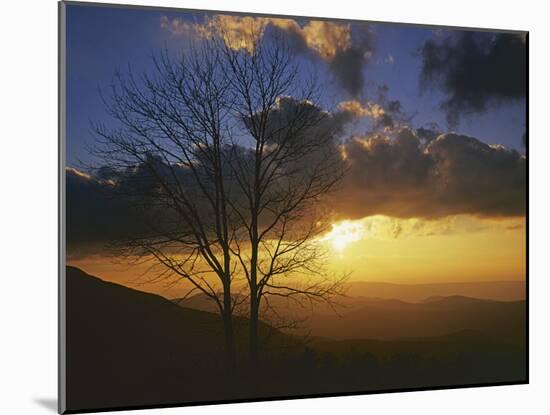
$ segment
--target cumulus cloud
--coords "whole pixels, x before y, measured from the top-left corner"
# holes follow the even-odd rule
[[[337,107],[339,112],[347,115],[350,119],[365,118],[369,118],[373,121],[372,126],[372,132],[377,131],[383,131],[387,132],[407,124],[409,120],[403,112],[401,102],[397,100],[391,100],[387,99],[388,87],[385,85],[378,87],[378,95],[376,100],[368,100],[363,103],[356,99],[344,101],[340,102]]]
[[[345,101],[339,103],[338,107],[340,111],[348,112],[351,115],[355,117],[370,117],[376,119],[382,118],[385,114],[385,111],[382,106],[374,102],[368,102],[364,105],[357,100],[351,100]]]
[[[338,193],[332,196],[332,204],[341,217],[358,218],[378,214],[400,217],[414,217],[433,218],[459,214],[470,214],[482,216],[520,216],[525,214],[526,194],[526,159],[516,151],[499,146],[490,146],[475,138],[449,133],[440,135],[426,144],[415,132],[409,129],[403,129],[393,138],[379,133],[368,137],[355,137],[345,145],[346,160],[349,164],[349,170]]]
[[[348,50],[352,48],[352,39],[351,28],[349,24],[341,24],[325,21],[310,21],[302,27],[296,21],[292,20],[271,19],[271,23],[274,27],[293,32],[311,49],[316,52],[323,58],[329,60],[335,59],[340,52]]]
[[[415,133],[418,138],[426,143],[428,143],[435,139],[442,134],[441,130],[436,123],[431,123],[431,124],[420,127],[415,130]]]
[[[480,113],[486,111],[489,107],[507,101],[517,100],[525,97],[527,84],[526,61],[527,55],[526,38],[524,34],[469,32],[462,31],[438,39],[426,41],[421,50],[422,63],[421,82],[422,87],[440,87],[445,94],[445,98],[441,104],[451,125],[456,125],[463,114]]]
[[[252,54],[256,46],[266,33],[279,34],[283,36],[291,50],[296,53],[303,53],[322,60],[327,63],[328,67],[341,85],[345,89],[354,97],[362,90],[364,83],[362,71],[373,52],[373,36],[368,26],[364,24],[357,24],[353,27],[349,24],[312,20],[302,24],[293,19],[224,15],[218,14],[207,18],[201,23],[190,23],[177,18],[170,19],[166,16],[162,16],[160,21],[161,27],[176,36],[193,34],[198,37],[207,39],[220,35],[228,47],[237,50],[244,50]]]

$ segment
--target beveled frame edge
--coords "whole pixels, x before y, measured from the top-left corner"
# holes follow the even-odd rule
[[[66,231],[66,188],[65,183],[66,153],[66,2],[58,2],[58,187],[58,286],[58,413],[65,413],[67,409],[66,382]]]

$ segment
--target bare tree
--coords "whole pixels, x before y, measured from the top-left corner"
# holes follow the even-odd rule
[[[335,138],[338,128],[331,115],[312,103],[320,101],[320,90],[314,76],[305,76],[284,43],[277,39],[260,41],[253,32],[244,39],[246,47],[236,47],[222,28],[209,39],[201,41],[175,60],[165,50],[155,61],[155,74],[138,77],[118,75],[110,97],[104,101],[110,113],[121,125],[117,130],[98,125],[95,129],[101,140],[96,152],[112,172],[116,189],[132,198],[135,204],[145,206],[150,230],[117,242],[117,246],[126,256],[152,262],[162,275],[175,275],[188,281],[192,288],[188,294],[198,291],[217,304],[224,325],[226,358],[234,367],[236,356],[232,312],[244,299],[231,289],[236,278],[246,280],[250,319],[249,354],[254,362],[258,355],[258,324],[263,298],[265,311],[270,309],[269,296],[328,302],[342,290],[342,278],[332,279],[324,270],[325,253],[317,236],[326,230],[327,222],[319,202],[336,184],[344,173]]]
[[[249,315],[250,319],[249,352],[252,360],[256,360],[258,352],[258,322],[263,298],[265,301],[264,310],[277,312],[269,303],[268,296],[277,296],[304,301],[329,301],[343,290],[343,278],[334,279],[325,273],[324,261],[326,254],[317,237],[326,230],[327,223],[319,202],[340,180],[345,171],[334,138],[340,126],[332,120],[330,114],[321,110],[312,103],[320,100],[321,95],[315,78],[299,79],[300,68],[292,62],[291,55],[282,42],[264,43],[255,42],[256,36],[247,40],[254,43],[246,47],[247,53],[237,53],[226,44],[224,53],[228,71],[238,104],[238,112],[248,134],[252,138],[250,158],[246,160],[237,159],[232,168],[239,187],[246,196],[247,207],[236,207],[235,212],[246,211],[246,216],[240,216],[243,226],[248,232],[248,250],[244,253],[239,249],[235,252],[249,285]]]
[[[135,203],[144,203],[146,207],[165,218],[150,222],[150,232],[119,241],[118,246],[127,256],[145,260],[152,259],[167,271],[190,282],[192,287],[188,294],[199,291],[215,302],[223,319],[226,357],[230,365],[235,366],[235,342],[233,328],[233,315],[234,299],[230,288],[236,265],[231,259],[230,247],[235,231],[228,208],[231,177],[225,176],[224,168],[230,157],[226,148],[232,139],[226,121],[230,117],[233,104],[228,98],[229,85],[223,71],[219,55],[214,48],[204,47],[175,63],[169,60],[166,52],[154,61],[156,69],[154,76],[143,75],[139,80],[131,74],[126,78],[118,74],[110,99],[104,101],[110,113],[120,124],[120,128],[112,131],[99,124],[95,130],[101,139],[95,153],[111,168],[133,178],[117,185],[117,190],[132,197]]]

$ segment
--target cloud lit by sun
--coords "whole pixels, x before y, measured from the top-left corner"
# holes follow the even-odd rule
[[[331,230],[324,236],[322,240],[329,242],[336,251],[341,252],[350,244],[358,241],[362,239],[365,231],[363,224],[359,221],[350,221],[346,220],[341,222],[333,224]]]

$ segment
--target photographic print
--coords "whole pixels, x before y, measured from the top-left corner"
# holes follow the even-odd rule
[[[79,412],[527,383],[527,72],[528,32],[180,9],[60,2],[60,412]]]

